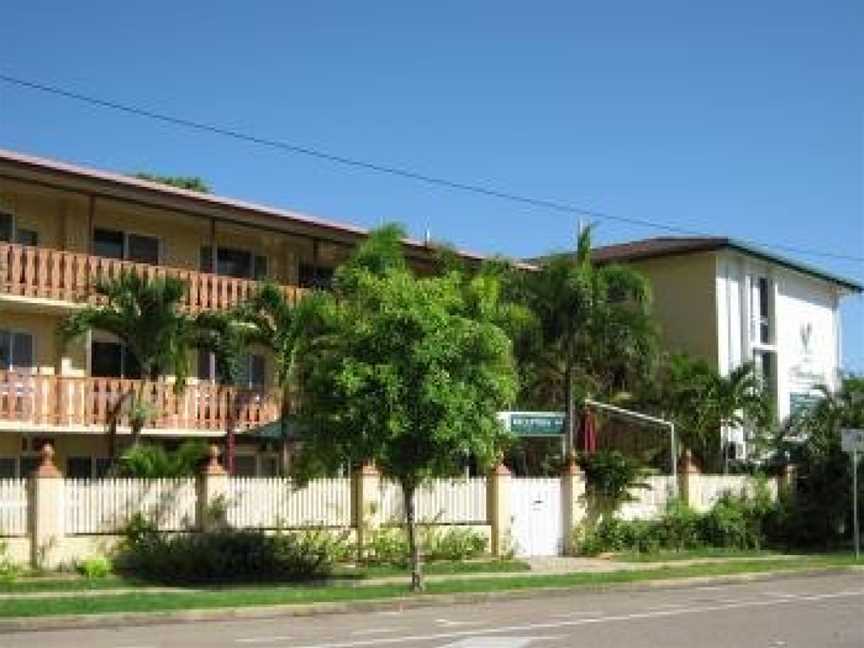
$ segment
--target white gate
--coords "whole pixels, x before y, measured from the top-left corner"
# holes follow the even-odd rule
[[[512,541],[516,556],[542,556],[561,555],[564,543],[562,518],[563,512],[561,498],[561,480],[557,478],[513,478],[511,482]]]

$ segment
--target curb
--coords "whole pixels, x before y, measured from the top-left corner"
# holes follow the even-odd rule
[[[0,633],[22,633],[53,630],[110,628],[120,626],[142,626],[211,621],[234,621],[286,617],[306,617],[324,615],[387,611],[399,611],[430,607],[486,603],[497,601],[532,599],[579,593],[606,591],[641,591],[683,589],[697,585],[721,585],[817,576],[864,571],[864,567],[851,565],[797,570],[787,570],[718,576],[702,576],[653,580],[634,583],[595,584],[561,587],[541,587],[489,592],[442,594],[425,594],[392,598],[346,602],[274,605],[157,612],[111,613],[88,615],[68,615],[6,618],[0,620]]]

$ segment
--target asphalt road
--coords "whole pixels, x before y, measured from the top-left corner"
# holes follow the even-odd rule
[[[52,648],[63,647],[110,648],[257,648],[557,648],[565,647],[690,648],[801,648],[864,647],[864,576],[860,573],[774,579],[757,582],[642,591],[579,592],[535,598],[374,613],[275,618],[225,622],[202,622],[99,629],[16,633],[0,636],[0,648]]]

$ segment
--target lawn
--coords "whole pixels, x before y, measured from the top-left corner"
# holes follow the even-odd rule
[[[745,550],[721,548],[703,548],[678,551],[670,550],[648,553],[623,552],[613,555],[612,560],[619,562],[635,562],[646,563],[715,558],[760,558],[781,557],[788,554],[770,550]]]
[[[116,612],[143,612],[339,602],[397,598],[408,596],[406,585],[309,585],[242,587],[159,593],[122,593],[106,596],[27,599],[23,598],[0,600],[0,617],[28,617],[79,614],[85,615]],[[801,570],[850,566],[857,563],[852,554],[833,554],[818,556],[804,556],[796,560],[779,559],[733,560],[711,564],[668,566],[652,569],[603,573],[582,573],[536,576],[519,575],[442,580],[428,583],[427,594],[477,593],[546,588],[591,588],[664,579],[761,573],[771,571],[793,572]]]

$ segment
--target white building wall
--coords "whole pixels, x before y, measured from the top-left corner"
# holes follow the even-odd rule
[[[755,342],[750,324],[750,291],[754,277],[767,276],[773,284],[772,315],[774,329],[772,343],[765,348],[776,350],[776,411],[781,421],[789,416],[793,399],[800,401],[813,393],[819,383],[835,387],[839,376],[840,354],[839,293],[836,286],[781,266],[762,261],[731,251],[717,253],[717,274],[716,281],[718,332],[718,367],[724,375],[744,362],[752,361]],[[731,432],[730,439],[739,442],[744,440],[741,432]]]

